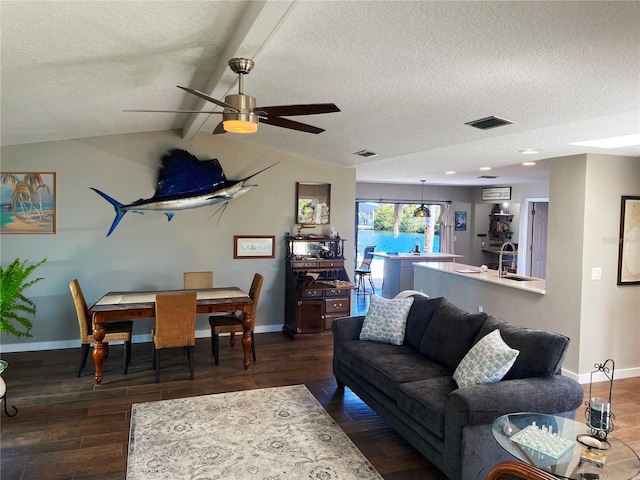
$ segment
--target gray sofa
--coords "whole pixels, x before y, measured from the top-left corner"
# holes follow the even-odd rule
[[[539,412],[574,418],[575,411],[583,402],[583,389],[577,382],[561,375],[561,367],[569,342],[568,338],[560,334],[521,327],[485,313],[471,314],[457,307],[445,299],[415,296],[408,315],[403,346],[358,339],[365,316],[339,318],[333,322],[334,348],[333,368],[339,387],[347,386],[393,427],[400,434],[450,479],[485,479],[492,467],[505,460],[514,460],[495,441],[491,432],[491,422],[502,414],[514,412]],[[473,345],[494,329],[499,329],[504,342],[521,353],[502,381],[459,388],[452,376],[456,367]]]

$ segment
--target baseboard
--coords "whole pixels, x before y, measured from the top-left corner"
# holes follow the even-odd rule
[[[79,340],[66,340],[62,341],[42,342],[35,342],[8,344],[4,343],[0,344],[0,353],[26,352],[30,351],[53,350],[73,348],[79,348],[80,345]],[[255,333],[269,333],[282,331],[282,324],[278,325],[272,325],[256,326]],[[146,343],[151,341],[150,333],[141,335],[134,335],[132,339],[132,343]],[[210,337],[211,333],[210,329],[196,330],[196,338],[203,338]],[[121,342],[113,342],[116,344]]]
[[[591,373],[581,374],[577,374],[568,370],[562,369],[562,374],[576,381],[581,384],[588,384],[593,381],[594,383],[599,382],[608,381],[607,376],[602,372],[597,372],[593,374],[593,378],[591,377]],[[640,377],[640,367],[632,367],[634,368],[622,369],[616,369],[614,373],[614,380],[635,377]]]

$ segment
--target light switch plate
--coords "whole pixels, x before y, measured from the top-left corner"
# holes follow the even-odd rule
[[[592,268],[591,279],[594,280],[601,280],[602,276],[602,268],[600,267],[594,267]]]

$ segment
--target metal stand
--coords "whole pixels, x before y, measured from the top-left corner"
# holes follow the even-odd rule
[[[18,410],[15,406],[10,407],[13,409],[14,413],[10,414],[7,408],[7,402],[6,397],[7,387],[4,379],[0,376],[0,402],[4,402],[4,409],[5,413],[8,417],[12,417],[16,415]],[[4,360],[0,360],[0,374],[8,367],[8,363]]]
[[[576,438],[579,442],[596,449],[605,450],[611,447],[607,439],[608,433],[614,430],[614,422],[615,416],[611,411],[612,392],[615,366],[615,362],[611,359],[607,359],[603,364],[594,364],[595,370],[591,372],[590,381],[589,394],[588,401],[584,403],[587,407],[585,413],[587,424],[591,431],[591,437],[597,439],[600,443],[602,447],[595,447],[587,440],[583,441],[580,437],[587,437],[587,435],[580,435]],[[609,381],[609,395],[606,404],[597,406],[590,403],[593,401],[592,392],[593,375],[600,372],[603,373]]]
[[[6,393],[4,396],[0,398],[0,401],[3,401],[4,405],[4,410],[5,414],[9,417],[14,417],[18,412],[17,408],[15,406],[11,406],[14,412],[15,413],[11,414],[8,412],[6,398]]]

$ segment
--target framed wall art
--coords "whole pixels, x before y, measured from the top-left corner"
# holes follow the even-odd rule
[[[618,271],[617,284],[621,285],[640,284],[640,196],[622,196],[621,201],[621,211],[618,264]]]
[[[492,187],[490,188],[482,188],[481,192],[483,201],[509,200],[511,199],[511,187]]]
[[[245,258],[275,258],[275,236],[242,236],[236,235],[234,238],[234,259]]]
[[[326,183],[307,183],[297,182],[296,187],[296,223],[300,224],[304,226],[326,225],[330,223],[330,201],[331,185]]]
[[[0,172],[0,234],[56,234],[56,172]]]
[[[467,212],[465,211],[456,211],[455,214],[455,230],[458,231],[466,231],[467,227]]]

